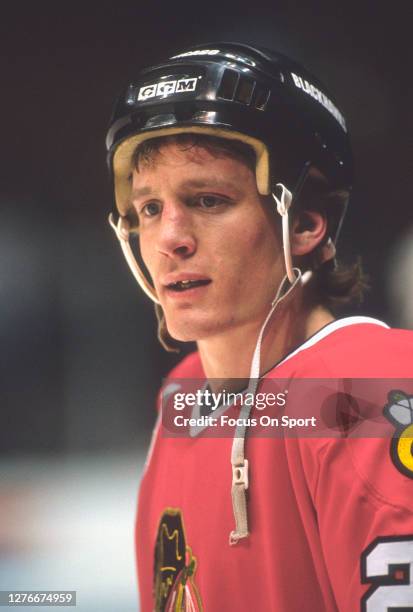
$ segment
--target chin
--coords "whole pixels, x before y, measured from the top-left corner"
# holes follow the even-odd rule
[[[217,318],[209,316],[207,317],[190,317],[186,312],[186,316],[180,317],[175,316],[171,319],[166,316],[166,323],[169,334],[176,340],[183,342],[195,342],[215,335],[223,331],[224,326],[222,320],[217,324]]]

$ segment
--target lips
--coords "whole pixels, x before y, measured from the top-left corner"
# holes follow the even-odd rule
[[[174,291],[180,292],[188,290],[197,287],[203,286],[208,284],[212,281],[205,279],[203,280],[189,280],[179,281],[175,283],[168,284],[167,289]]]
[[[168,292],[181,293],[193,289],[205,286],[211,283],[211,279],[199,274],[198,273],[187,273],[171,274],[166,276],[163,282],[163,286]]]

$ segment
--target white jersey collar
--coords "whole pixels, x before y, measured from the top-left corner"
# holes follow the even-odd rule
[[[321,340],[339,329],[357,324],[374,324],[389,329],[389,326],[385,323],[375,318],[363,316],[352,316],[336,320],[328,324],[317,332],[296,349],[279,362],[276,367],[278,367],[300,352],[316,344]]]

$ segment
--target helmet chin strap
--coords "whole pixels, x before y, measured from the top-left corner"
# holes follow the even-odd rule
[[[281,195],[279,199],[275,194],[271,194],[277,206],[277,210],[282,218],[283,245],[286,274],[281,281],[267,316],[259,332],[252,359],[249,376],[249,384],[246,393],[251,393],[255,396],[260,376],[261,348],[263,337],[268,324],[277,306],[291,294],[299,284],[303,285],[311,278],[311,271],[302,274],[299,268],[293,268],[290,241],[288,212],[292,202],[292,194],[283,184],[279,183],[275,186],[281,189]],[[246,494],[248,487],[248,461],[245,457],[245,438],[247,429],[246,425],[239,425],[235,430],[231,453],[232,475],[232,484],[231,491],[235,528],[229,535],[229,545],[235,545],[240,539],[248,537],[248,518]],[[240,412],[240,422],[246,423],[253,406],[244,404]]]

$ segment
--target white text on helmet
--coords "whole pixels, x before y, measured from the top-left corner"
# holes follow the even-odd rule
[[[339,123],[343,129],[343,130],[347,132],[345,120],[343,116],[335,105],[325,94],[312,84],[306,80],[301,77],[296,75],[295,73],[291,73],[294,83],[296,87],[302,90],[306,93],[312,97],[317,101],[325,108],[330,112]]]
[[[185,52],[171,57],[170,59],[174,59],[184,57],[194,56],[211,55],[215,55],[221,52],[217,49],[204,49],[202,50],[197,50]]]
[[[215,55],[219,54],[229,59],[237,61],[245,64],[249,66],[256,66],[255,62],[248,58],[219,50],[217,49],[205,49],[201,50],[197,50],[185,52],[171,57],[170,59],[174,59],[193,56]]]

